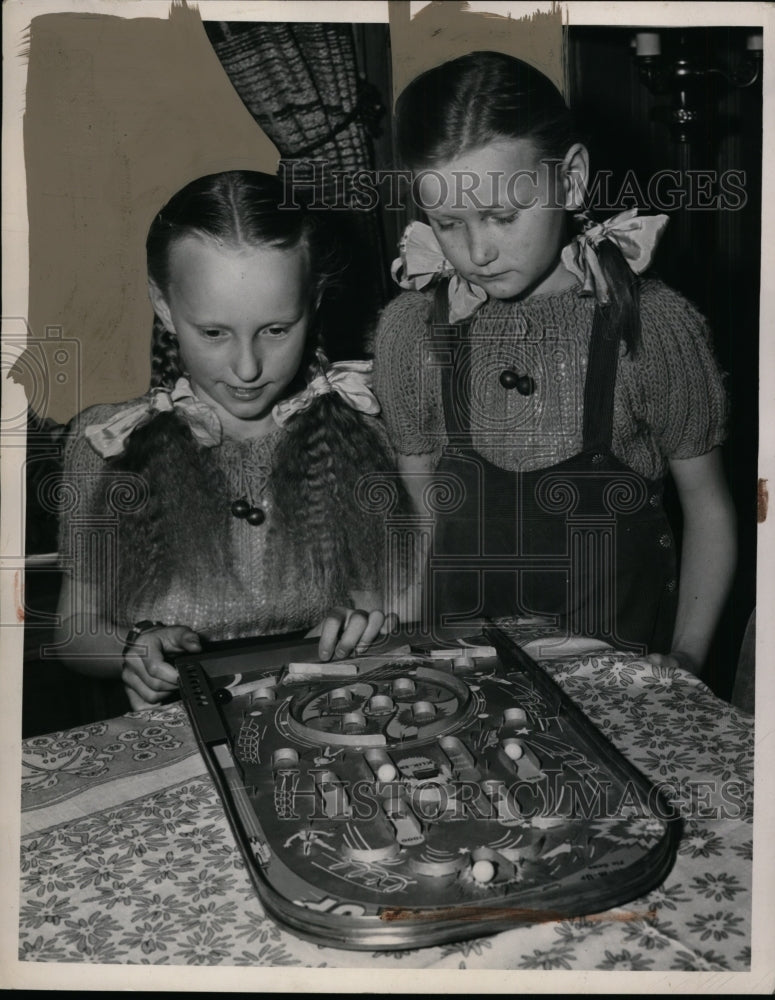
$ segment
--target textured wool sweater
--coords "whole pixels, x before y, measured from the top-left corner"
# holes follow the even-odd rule
[[[278,427],[264,437],[244,441],[226,440],[212,450],[229,490],[224,502],[248,495],[260,500],[267,519],[258,527],[242,519],[230,518],[230,529],[235,562],[231,579],[213,572],[200,581],[191,576],[174,580],[162,598],[154,601],[130,600],[115,609],[115,619],[123,628],[145,619],[185,625],[209,639],[220,640],[293,631],[318,625],[331,606],[347,604],[347,594],[323,592],[307,571],[287,558],[277,528],[271,493],[265,488],[273,466],[273,458],[284,431]],[[60,562],[75,584],[86,576],[87,547],[83,544],[83,528],[97,536],[113,532],[122,507],[133,507],[132,493],[142,493],[142,484],[129,484],[112,492],[112,501],[104,502],[106,476],[119,485],[122,474],[111,470],[83,434],[87,426],[106,422],[124,409],[137,405],[137,399],[125,403],[93,406],[77,417],[64,445],[64,478],[68,509],[60,514]],[[109,568],[99,583],[115,593],[118,589],[109,580]],[[175,497],[170,497],[170,516],[174,517]],[[117,552],[116,567],[120,574],[121,551]],[[189,536],[185,544],[197,545],[197,538]],[[149,561],[148,573],[156,569]]]
[[[595,302],[573,288],[559,293],[536,295],[522,302],[489,300],[479,308],[468,332],[472,343],[469,400],[473,446],[485,459],[509,471],[543,469],[576,455],[582,448],[584,386]],[[668,460],[701,456],[724,440],[728,401],[705,320],[687,300],[658,280],[648,279],[641,284],[641,343],[634,355],[621,348],[615,391],[612,443],[613,454],[643,476],[654,480],[665,476]],[[395,448],[402,455],[441,454],[446,438],[441,397],[441,363],[429,351],[432,293],[404,292],[383,310],[375,340],[375,388]],[[505,368],[534,378],[535,392],[527,397],[501,385],[499,375]]]

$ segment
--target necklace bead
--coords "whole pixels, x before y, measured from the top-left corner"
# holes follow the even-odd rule
[[[252,507],[247,515],[247,521],[252,525],[257,526],[262,524],[265,519],[265,513],[263,509],[256,507]]]
[[[501,372],[499,376],[499,381],[503,388],[510,390],[516,388],[519,393],[524,396],[531,395],[535,390],[535,383],[532,377],[528,375],[520,375],[512,370],[506,369]]]
[[[249,503],[244,498],[234,501],[231,505],[231,512],[233,516],[240,519],[247,518],[251,510]]]

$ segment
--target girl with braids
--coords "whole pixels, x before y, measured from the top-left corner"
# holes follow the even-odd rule
[[[61,550],[70,573],[60,601],[66,661],[83,672],[121,675],[133,707],[163,699],[178,683],[167,655],[200,649],[200,636],[216,640],[321,627],[320,658],[340,657],[368,646],[386,625],[382,605],[382,521],[359,500],[358,482],[365,473],[391,473],[391,455],[375,416],[380,408],[370,390],[370,361],[328,363],[322,349],[321,303],[341,267],[320,213],[284,208],[280,180],[260,173],[234,171],[198,178],[177,193],[153,220],[147,240],[149,291],[154,310],[151,389],[137,401],[90,408],[77,418],[65,450],[65,470],[79,503],[61,522]],[[82,538],[111,530],[111,515],[117,523],[115,573],[109,558],[89,558],[95,542]]]
[[[595,225],[584,210],[590,159],[561,94],[545,76],[520,60],[499,53],[475,52],[433,68],[411,82],[396,104],[398,155],[412,173],[414,198],[431,225],[415,222],[406,229],[392,274],[404,290],[382,313],[375,348],[375,385],[408,488],[419,505],[432,478],[450,490],[446,510],[437,513],[433,556],[426,575],[426,602],[437,623],[499,615],[554,615],[570,634],[587,634],[652,655],[655,661],[700,672],[727,592],[735,558],[734,514],[719,459],[726,415],[725,393],[703,320],[684,298],[645,272],[666,218],[629,211]],[[683,543],[679,582],[673,538],[663,510],[663,479],[672,473],[683,513]],[[568,229],[575,220],[584,227],[574,239]]]

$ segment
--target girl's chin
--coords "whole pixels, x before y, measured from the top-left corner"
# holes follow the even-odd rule
[[[260,401],[240,402],[231,401],[223,407],[232,419],[239,421],[254,421],[270,414],[272,407],[271,405],[267,406],[264,402]]]
[[[527,287],[524,281],[518,280],[512,275],[487,280],[485,279],[469,279],[472,285],[475,285],[484,291],[490,298],[504,300],[515,298],[522,294]]]
[[[576,280],[570,272],[564,270],[561,274],[555,272],[546,277],[539,277],[533,281],[517,279],[512,275],[505,277],[501,280],[494,279],[488,283],[472,282],[478,284],[487,294],[489,298],[504,301],[527,299],[534,295],[558,294],[566,291],[576,285]]]
[[[236,437],[248,437],[260,434],[275,425],[271,415],[274,399],[267,405],[266,399],[239,400],[229,397],[225,399],[219,399],[217,409],[226,435]]]

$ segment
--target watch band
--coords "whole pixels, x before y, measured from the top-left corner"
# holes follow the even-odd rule
[[[139,637],[146,632],[159,627],[163,627],[164,623],[160,621],[143,620],[133,625],[127,634],[122,652],[122,658],[126,658],[131,648],[136,642]]]

